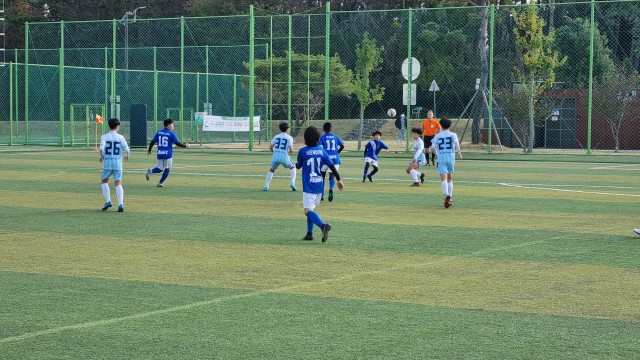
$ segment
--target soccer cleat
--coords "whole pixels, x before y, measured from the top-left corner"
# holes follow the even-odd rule
[[[307,240],[309,241],[313,240],[313,235],[311,234],[306,234],[304,238],[303,236],[303,240]]]
[[[444,202],[444,206],[445,208],[449,208],[452,204],[451,198],[448,194],[447,196],[445,196]]]
[[[162,183],[158,183],[157,186],[157,187],[161,188],[166,186]]]
[[[373,181],[372,178],[372,176],[371,175],[367,175],[367,177],[371,183]]]
[[[322,227],[322,235],[323,235],[321,240],[323,243],[327,241],[328,237],[328,234],[331,229],[331,225],[327,223],[325,223]]]
[[[268,191],[269,189],[269,187],[268,186],[264,186],[262,189],[262,191]]]
[[[110,202],[105,202],[105,203],[101,210],[104,211],[111,207],[112,207],[112,203],[109,201]]]
[[[292,190],[293,191],[297,191],[297,189],[294,183],[291,183],[290,186]]]
[[[328,201],[331,202],[333,201],[333,189],[329,189],[329,192]]]
[[[362,182],[365,183],[366,179],[366,175],[364,176],[363,177]]]
[[[152,174],[150,167],[149,170],[148,168],[145,176],[147,181],[149,181],[151,176],[151,172]]]
[[[425,175],[424,173],[421,173],[420,178],[420,182],[423,183],[424,183]]]
[[[116,211],[120,212],[124,212],[124,206],[125,205],[121,204],[118,206],[118,210]]]
[[[413,187],[419,187],[422,185],[418,182],[415,182],[411,185],[409,186]]]

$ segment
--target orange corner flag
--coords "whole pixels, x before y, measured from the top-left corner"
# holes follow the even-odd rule
[[[104,123],[104,118],[100,115],[96,114],[95,119],[96,123]]]

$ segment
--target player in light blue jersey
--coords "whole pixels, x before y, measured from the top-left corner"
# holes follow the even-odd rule
[[[283,165],[283,167],[290,169],[291,179],[290,188],[294,191],[298,190],[295,185],[296,171],[295,165],[289,156],[293,153],[293,139],[289,134],[290,129],[288,123],[282,122],[279,126],[281,133],[275,136],[272,140],[270,146],[270,150],[273,154],[270,166],[270,170],[267,174],[265,186],[263,187],[263,191],[268,191],[272,179],[275,171],[279,165]]]
[[[111,118],[108,122],[110,130],[108,133],[101,136],[99,148],[100,156],[100,161],[103,165],[102,173],[101,177],[102,181],[102,189],[105,200],[102,210],[106,210],[112,207],[110,192],[108,181],[111,176],[113,176],[118,203],[118,212],[124,212],[124,206],[123,201],[124,197],[124,193],[122,185],[123,156],[126,162],[130,154],[130,150],[124,137],[118,133],[120,126],[120,121],[116,118]]]
[[[332,172],[337,180],[338,189],[342,191],[344,187],[339,174],[330,157],[326,150],[318,144],[320,137],[320,133],[318,129],[310,125],[305,131],[304,138],[306,146],[300,149],[297,158],[296,166],[298,169],[302,168],[303,200],[303,205],[307,221],[307,233],[303,240],[313,240],[313,228],[316,224],[322,231],[322,243],[327,240],[331,225],[323,222],[319,215],[314,210],[320,203],[324,185],[321,173],[321,169],[325,164]]]
[[[157,132],[150,143],[147,152],[147,156],[150,156],[153,147],[157,142],[157,163],[156,167],[147,169],[146,176],[147,182],[150,178],[152,173],[163,173],[156,187],[165,187],[164,183],[169,175],[172,164],[172,154],[173,144],[180,147],[185,148],[189,147],[188,143],[183,144],[179,140],[177,136],[173,131],[174,127],[174,121],[171,119],[167,119],[163,121],[164,129]]]
[[[432,141],[432,148],[437,151],[438,159],[438,164],[437,168],[440,175],[442,189],[445,197],[444,200],[444,207],[447,208],[452,205],[452,194],[453,190],[452,175],[454,173],[455,157],[456,151],[462,160],[462,155],[458,138],[456,134],[448,130],[451,126],[451,121],[445,117],[440,120],[440,124],[442,127],[442,131],[436,134]]]
[[[365,162],[364,173],[363,177],[362,182],[364,182],[367,177],[371,183],[372,181],[372,176],[377,173],[379,169],[378,164],[378,155],[382,149],[388,150],[388,146],[381,141],[380,142],[381,135],[381,131],[375,131],[372,133],[373,139],[368,142],[365,146],[364,155]],[[367,174],[370,164],[373,168],[372,173]]]
[[[422,182],[424,183],[425,174],[417,171],[420,167],[426,164],[426,159],[424,151],[424,144],[422,138],[422,129],[418,128],[412,128],[411,132],[414,140],[413,147],[414,154],[413,159],[409,164],[406,170],[407,174],[411,175],[414,183],[410,186],[416,187],[420,187]],[[418,178],[420,178],[420,182],[418,182]]]
[[[338,136],[332,133],[332,124],[326,121],[323,125],[323,131],[326,133],[320,137],[320,145],[325,149],[332,161],[336,169],[339,169],[341,162],[339,153],[344,149],[344,143]],[[330,186],[328,199],[330,203],[333,199],[334,193],[333,189],[334,189],[336,182],[335,177],[327,165],[324,165],[322,169],[322,174],[323,182],[325,181],[327,172],[329,172],[329,184]],[[323,188],[323,194],[320,201],[324,200],[324,186]]]

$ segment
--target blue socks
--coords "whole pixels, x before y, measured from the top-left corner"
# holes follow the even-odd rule
[[[159,173],[163,171],[162,169],[156,167],[152,169],[152,173]]]
[[[330,187],[330,189],[334,189],[336,182],[336,180],[332,179],[331,179],[329,183]]]
[[[369,166],[371,164],[367,163],[366,162],[364,169],[364,176],[362,177],[366,177],[366,176],[368,172]]]
[[[311,211],[306,214],[307,218],[307,221],[308,233],[311,233],[313,229],[314,224],[321,228],[324,224],[324,223],[318,214],[313,211]]]
[[[168,176],[170,172],[170,169],[165,169],[163,172],[162,176],[159,182],[160,184],[164,183],[164,182]]]

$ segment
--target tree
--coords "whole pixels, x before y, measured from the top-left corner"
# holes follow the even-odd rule
[[[381,69],[383,47],[378,47],[374,39],[369,38],[368,32],[365,32],[361,43],[356,46],[356,61],[354,85],[354,92],[360,104],[360,123],[358,135],[358,150],[361,150],[362,135],[364,124],[364,112],[367,106],[375,102],[383,99],[385,89],[378,84],[372,88],[371,85],[371,73]]]
[[[518,69],[518,74],[523,89],[528,97],[529,130],[528,135],[528,144],[526,152],[531,153],[533,149],[535,137],[535,106],[540,95],[555,82],[555,70],[565,62],[566,58],[560,60],[557,52],[551,48],[554,41],[554,31],[545,36],[543,31],[545,23],[538,13],[537,7],[529,5],[520,11],[512,10],[512,15],[515,21],[514,33],[516,38],[516,42],[522,57],[522,67]]]
[[[640,77],[637,71],[631,70],[623,66],[615,66],[609,74],[598,81],[595,85],[593,91],[593,110],[594,116],[606,119],[614,144],[614,151],[618,152],[620,148],[620,130],[624,121],[626,120],[627,110],[630,104],[637,99],[637,93],[640,88]]]
[[[291,86],[292,134],[294,135],[324,108],[324,87],[325,55],[311,55],[291,53],[291,66],[292,82]],[[273,104],[273,118],[288,119],[288,81],[289,67],[288,54],[283,57],[275,57],[263,60],[255,60],[254,67],[256,96],[263,99],[259,101]],[[329,95],[333,97],[340,96],[350,96],[353,92],[352,73],[341,61],[337,55],[330,58],[330,80]],[[272,97],[268,102],[270,93]],[[245,62],[246,67],[250,66]]]

